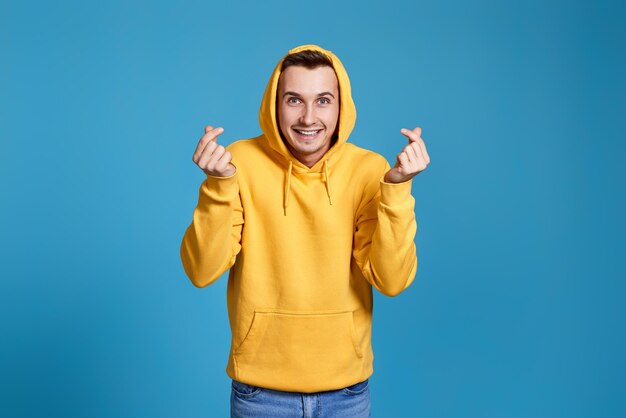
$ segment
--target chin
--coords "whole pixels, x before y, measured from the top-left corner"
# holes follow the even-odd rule
[[[295,146],[296,151],[304,155],[308,155],[313,154],[318,152],[324,147],[324,143],[308,144],[303,144],[299,143],[297,148]]]

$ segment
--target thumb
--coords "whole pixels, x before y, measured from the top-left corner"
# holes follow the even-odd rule
[[[217,137],[223,133],[224,132],[224,128],[220,127],[212,128],[210,125],[205,128],[205,135],[209,133],[209,131],[213,130],[214,132],[214,136],[209,140],[217,143]]]
[[[413,129],[413,132],[415,132],[419,138],[421,135],[422,131],[421,127],[417,127]]]

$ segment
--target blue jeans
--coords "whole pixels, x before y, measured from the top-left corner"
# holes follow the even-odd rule
[[[370,402],[369,379],[342,389],[312,393],[285,392],[249,385],[232,379],[232,385],[230,402],[231,408],[231,418],[353,418],[371,418]]]

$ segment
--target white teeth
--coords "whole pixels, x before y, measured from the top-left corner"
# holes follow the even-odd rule
[[[300,130],[296,130],[296,132],[297,132],[304,135],[312,136],[317,134],[321,130],[308,131]]]

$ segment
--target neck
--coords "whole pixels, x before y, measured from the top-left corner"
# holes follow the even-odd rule
[[[291,154],[300,162],[309,168],[313,167],[316,164],[323,158],[330,148],[330,146],[325,147],[313,153],[305,154],[299,153],[295,150],[286,142],[286,145]]]

